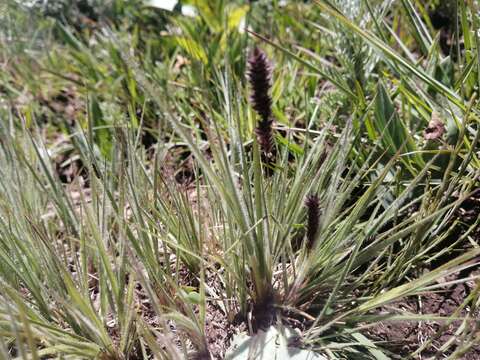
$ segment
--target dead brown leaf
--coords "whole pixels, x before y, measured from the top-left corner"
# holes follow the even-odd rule
[[[440,118],[439,114],[435,111],[432,113],[432,117],[427,127],[424,132],[424,136],[426,140],[433,140],[440,139],[445,132],[445,126]]]

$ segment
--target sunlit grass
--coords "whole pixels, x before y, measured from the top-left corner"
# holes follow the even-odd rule
[[[468,223],[458,215],[461,206],[479,186],[477,89],[479,84],[477,4],[459,2],[456,19],[461,26],[451,33],[464,41],[446,55],[428,17],[428,7],[411,0],[398,1],[318,1],[310,3],[258,1],[247,5],[235,2],[196,1],[197,17],[161,12],[161,32],[133,21],[153,10],[131,4],[117,7],[113,22],[103,18],[92,28],[79,29],[66,21],[46,20],[12,2],[7,4],[9,26],[1,33],[0,129],[0,357],[25,359],[60,358],[78,359],[207,358],[212,354],[211,313],[220,312],[224,325],[252,332],[278,323],[297,328],[301,345],[331,358],[394,359],[387,345],[372,340],[368,329],[383,321],[471,321],[461,310],[478,311],[478,283],[453,315],[386,313],[395,301],[438,290],[450,275],[478,266],[478,221]],[[251,78],[248,85],[247,58],[256,45],[261,47],[272,64],[271,82]],[[464,342],[455,350],[448,341],[441,350],[455,358],[476,344],[474,330],[465,324],[457,330]],[[80,165],[69,182],[60,175],[73,162]],[[252,90],[268,88],[268,102],[262,93],[252,97]],[[476,278],[456,277],[459,284]],[[437,135],[425,136],[433,126]]]

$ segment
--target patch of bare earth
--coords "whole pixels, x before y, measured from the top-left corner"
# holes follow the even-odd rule
[[[466,301],[470,294],[478,289],[480,282],[477,278],[480,273],[480,269],[470,272],[468,277],[473,279],[464,283],[450,283],[463,277],[467,274],[457,274],[446,281],[450,282],[437,291],[426,293],[418,296],[406,298],[391,305],[382,308],[377,314],[418,315],[426,315],[435,316],[435,319],[422,321],[385,321],[369,329],[370,338],[379,346],[389,351],[391,358],[396,359],[442,359],[450,355],[455,354],[453,358],[469,360],[480,359],[480,310],[475,305],[474,301]],[[455,320],[448,319],[453,316]],[[439,320],[438,317],[446,318]]]
[[[234,335],[247,330],[244,322],[237,324],[234,322],[229,322],[225,313],[216,305],[211,303],[207,305],[206,322],[206,326],[205,331],[207,339],[207,344],[211,355],[213,359],[223,359]]]

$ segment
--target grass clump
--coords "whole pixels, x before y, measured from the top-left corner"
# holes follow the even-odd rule
[[[436,31],[429,12],[436,7],[406,0],[395,2],[254,2],[194,1],[194,17],[132,3],[120,8],[114,18],[95,17],[93,28],[85,29],[61,20],[44,19],[17,2],[8,2],[3,13],[10,27],[1,31],[0,132],[0,353],[3,358],[139,359],[222,358],[237,333],[255,334],[272,326],[293,328],[299,336],[293,344],[332,359],[380,359],[435,356],[472,359],[480,353],[477,344],[479,235],[478,84],[478,5],[468,1],[456,3],[456,27]],[[162,18],[161,31],[151,24],[135,24],[130,14],[157,13]],[[427,341],[412,340],[406,333],[412,329]],[[448,297],[457,304],[448,308],[439,300]]]

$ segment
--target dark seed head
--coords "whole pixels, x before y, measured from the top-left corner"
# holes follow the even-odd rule
[[[264,160],[268,159],[273,160],[274,151],[273,153],[274,145],[272,124],[272,120],[261,120],[255,130],[256,136],[257,134],[257,139],[263,154]]]
[[[271,85],[271,68],[268,60],[264,52],[257,47],[254,48],[248,59],[248,77],[252,91],[251,99],[252,105],[255,110],[261,117],[263,121],[268,121],[271,117],[271,109],[272,101],[269,93]]]
[[[255,130],[260,147],[262,151],[262,157],[263,161],[269,164],[273,163],[275,158],[274,147],[274,141],[272,123],[273,123],[271,105],[272,107],[272,100],[270,95],[271,79],[271,66],[264,52],[256,46],[248,58],[248,71],[247,75],[249,80],[252,92],[251,99],[252,106],[261,118]]]
[[[318,230],[319,226],[320,212],[320,201],[317,195],[311,194],[306,196],[305,205],[307,209],[307,248],[310,249],[313,247]]]

